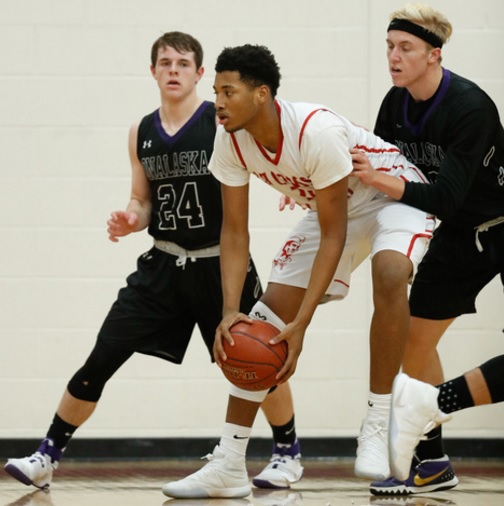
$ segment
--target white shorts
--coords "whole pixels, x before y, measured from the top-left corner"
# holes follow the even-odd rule
[[[347,235],[345,246],[335,274],[323,301],[343,299],[349,292],[351,273],[369,256],[383,250],[395,250],[405,255],[412,261],[414,273],[425,252],[435,226],[434,217],[420,210],[382,196],[379,196],[348,218]],[[317,213],[309,210],[306,216],[296,225],[282,247],[274,257],[269,282],[304,288],[308,287],[312,266],[320,243],[320,231]]]

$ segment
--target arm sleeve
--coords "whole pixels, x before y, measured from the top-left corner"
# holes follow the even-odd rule
[[[485,156],[495,137],[495,133],[500,123],[498,114],[493,103],[485,94],[478,90],[474,90],[465,94],[461,99],[456,110],[451,112],[451,124],[448,134],[448,148],[444,154],[436,179],[431,185],[424,185],[413,183],[406,183],[402,202],[434,214],[443,220],[451,217],[459,211],[463,204]]]

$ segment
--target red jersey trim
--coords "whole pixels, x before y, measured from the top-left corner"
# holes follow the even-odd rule
[[[238,142],[234,134],[235,133],[230,133],[233,144],[238,157],[240,157],[239,158],[245,169],[247,169],[247,167],[242,155],[241,151],[239,147]]]
[[[328,109],[323,108],[319,108],[314,110],[305,118],[305,119],[302,125],[299,136],[298,146],[299,150],[301,147],[302,138],[304,133],[305,128],[309,120],[311,119],[314,114],[320,111],[326,111],[330,112],[334,114],[333,112]]]

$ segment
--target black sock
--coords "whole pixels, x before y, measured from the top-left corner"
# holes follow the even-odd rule
[[[443,446],[441,425],[436,427],[426,434],[427,439],[420,441],[415,451],[417,458],[421,461],[441,458],[445,455]]]
[[[438,398],[438,405],[442,412],[449,414],[456,411],[474,406],[474,402],[470,393],[467,382],[464,376],[459,377],[446,382],[438,386],[440,392]]]
[[[79,427],[69,424],[61,419],[56,413],[47,433],[46,437],[50,439],[54,442],[54,446],[60,450],[64,450],[75,431]]]
[[[273,432],[273,438],[275,443],[286,444],[290,445],[294,444],[296,440],[296,436],[294,414],[290,421],[284,425],[280,426],[275,426],[270,424]]]

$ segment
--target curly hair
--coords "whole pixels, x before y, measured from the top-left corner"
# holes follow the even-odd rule
[[[266,46],[246,44],[241,46],[224,48],[218,57],[215,67],[217,73],[228,71],[235,71],[239,72],[241,81],[253,87],[264,85],[269,87],[274,98],[280,85],[281,76],[279,67],[272,53]]]

